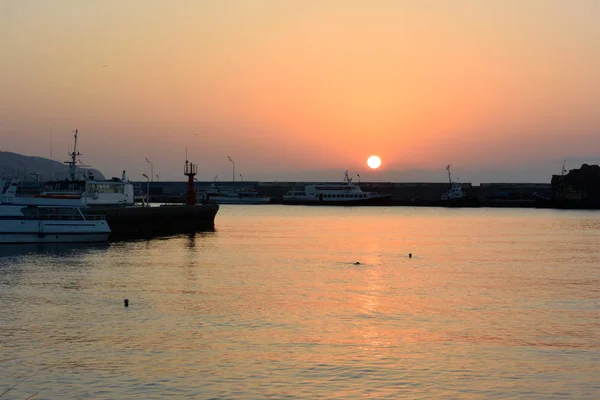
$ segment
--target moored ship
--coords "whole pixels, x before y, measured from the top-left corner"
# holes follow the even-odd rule
[[[267,204],[271,203],[271,198],[267,196],[261,196],[258,191],[258,190],[248,187],[235,190],[227,190],[215,185],[212,185],[198,195],[199,201],[203,203],[214,204]]]
[[[77,161],[80,154],[77,148],[78,136],[77,128],[74,132],[74,146],[73,151],[69,154],[71,159],[65,162],[69,167],[69,179],[63,180],[55,180],[46,183],[42,192],[34,197],[62,199],[74,199],[81,198],[87,207],[113,207],[134,206],[134,191],[133,184],[128,181],[124,170],[121,178],[113,178],[109,180],[96,180],[91,172],[77,175]]]
[[[302,189],[293,188],[283,196],[282,203],[289,205],[320,205],[345,206],[389,205],[393,197],[389,194],[382,194],[375,192],[363,192],[360,187],[350,179],[346,170],[343,183],[335,184],[324,183],[324,184],[307,185]]]
[[[76,201],[83,203],[86,208],[93,207],[107,208],[112,207],[124,207],[133,206],[135,201],[133,184],[129,182],[124,171],[121,178],[103,179],[96,179],[91,171],[78,171],[77,162],[80,154],[77,148],[78,136],[78,130],[74,130],[74,150],[69,154],[70,160],[65,162],[69,167],[69,177],[62,180],[51,180],[44,185],[40,193],[27,196],[15,196],[12,200],[12,204],[23,204],[30,205],[34,204],[65,203]]]
[[[41,199],[35,204],[15,204],[12,200],[16,191],[17,184],[15,179],[2,194],[2,205],[0,205],[0,244],[33,243],[81,243],[106,242],[111,234],[111,229],[103,215],[85,215],[82,211],[83,203],[73,199],[63,200],[49,199]],[[0,190],[3,190],[3,183]]]
[[[448,172],[448,176],[449,184],[448,188],[442,193],[440,199],[435,205],[450,207],[479,207],[479,202],[478,198],[473,196],[469,196],[463,191],[462,186],[459,182],[453,182],[451,175],[451,166],[450,164],[445,168]]]

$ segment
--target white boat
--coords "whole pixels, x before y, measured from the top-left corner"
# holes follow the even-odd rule
[[[257,190],[252,188],[245,188],[228,190],[218,186],[212,185],[208,188],[199,194],[199,200],[204,203],[221,204],[268,204],[271,202],[271,198],[267,196],[261,196]]]
[[[343,184],[331,184],[327,183],[321,184],[307,185],[302,189],[293,188],[283,196],[282,203],[290,205],[335,205],[350,206],[373,205],[390,205],[392,198],[391,194],[382,194],[375,192],[363,192],[358,184],[355,184],[348,175],[346,170]]]
[[[40,204],[46,204],[44,199],[50,199],[60,203],[64,200],[74,200],[81,201],[87,207],[118,207],[133,206],[135,201],[133,184],[127,180],[125,170],[120,179],[115,177],[110,180],[96,180],[91,172],[78,174],[77,167],[78,158],[81,154],[77,151],[78,130],[74,131],[74,148],[70,155],[71,159],[64,162],[69,165],[69,178],[64,180],[54,180],[46,183],[41,193],[33,196],[18,196],[13,199],[14,204],[36,204],[36,199],[43,199]]]
[[[462,185],[459,183],[454,182],[450,184],[449,188],[444,191],[441,196],[441,200],[452,200],[461,199],[466,197],[466,193],[462,190]]]
[[[452,181],[450,168],[452,168],[450,164],[445,167],[448,172],[449,185],[447,189],[443,192],[441,196],[441,200],[452,200],[461,199],[467,197],[465,192],[462,190],[462,186],[460,183]]]
[[[86,208],[85,197],[79,196],[55,196],[57,197],[36,195],[32,196],[18,196],[17,191],[20,181],[17,179],[13,179],[7,183],[3,180],[0,180],[0,205],[11,205],[34,206],[68,206],[80,208]]]
[[[0,180],[0,244],[17,243],[89,243],[106,242],[111,234],[111,230],[104,216],[98,215],[84,215],[82,211],[86,205],[79,199],[25,198],[30,200],[29,204],[20,204],[13,199],[20,199],[15,196],[19,180],[13,179],[4,191],[5,182]]]
[[[106,242],[110,236],[111,230],[107,222],[103,216],[84,216],[80,209],[67,206],[15,206],[5,205],[0,207],[0,244],[27,243],[79,243]]]
[[[34,198],[68,200],[79,200],[84,203],[87,207],[120,207],[133,206],[135,201],[133,185],[125,179],[125,170],[122,179],[114,178],[112,180],[78,179],[59,181],[51,181],[45,184],[44,188],[41,193],[33,196]]]
[[[83,203],[74,199],[70,205],[66,204],[66,200],[50,199],[40,199],[38,204],[15,204],[12,200],[16,191],[17,180],[13,180],[6,190],[1,193],[2,205],[0,205],[0,244],[25,243],[79,243],[106,242],[111,234],[111,230],[105,218],[99,215],[87,216],[82,213]],[[1,184],[0,189],[2,191],[5,183]]]
[[[439,205],[446,206],[469,207],[475,206],[479,206],[479,201],[477,197],[471,197],[466,194],[463,190],[462,185],[458,182],[453,182],[451,176],[451,170],[450,172],[451,165],[447,165],[446,170],[448,171],[448,175],[449,185],[447,189],[442,192],[439,203]]]

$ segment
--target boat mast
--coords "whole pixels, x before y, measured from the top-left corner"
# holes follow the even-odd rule
[[[345,182],[349,184],[350,184],[352,180],[349,176],[348,174],[348,170],[345,171],[345,175],[344,182]]]
[[[68,154],[72,157],[70,161],[65,161],[64,163],[69,165],[69,173],[71,180],[76,180],[76,167],[77,157],[81,155],[78,151],[77,148],[78,130],[77,128],[74,132],[74,146],[73,151]]]
[[[52,160],[52,127],[50,127],[50,160]],[[55,164],[51,163],[51,174],[50,172],[51,177],[50,181],[54,180],[54,165]]]
[[[452,185],[451,174],[450,167],[451,169],[451,164],[448,164],[446,168],[446,169],[448,172],[448,177],[450,186]]]

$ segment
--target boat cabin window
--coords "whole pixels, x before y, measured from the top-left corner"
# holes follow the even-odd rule
[[[53,182],[49,183],[44,186],[44,192],[63,192],[65,191],[72,192],[84,191],[84,183],[69,181],[62,181],[60,182]]]
[[[34,207],[30,206],[22,209],[21,211],[25,217],[46,219],[49,218],[64,218],[68,219],[79,218],[80,216],[78,212],[75,208],[57,207]]]
[[[88,192],[94,192],[96,191],[100,193],[124,193],[124,185],[107,184],[99,183],[95,183],[93,184],[89,184],[88,187]]]

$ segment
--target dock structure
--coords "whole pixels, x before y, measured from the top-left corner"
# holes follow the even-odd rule
[[[216,215],[219,209],[219,205],[205,204],[198,205],[167,205],[155,207],[133,207],[85,210],[88,215],[98,214],[104,215],[112,231],[110,240],[133,239],[144,239],[159,236],[214,230]]]
[[[479,197],[481,205],[490,205],[507,206],[519,204],[526,206],[531,200],[533,193],[544,193],[551,196],[552,188],[550,184],[540,183],[483,183],[476,185],[469,183],[461,183],[462,189],[468,196]],[[365,191],[369,191],[392,194],[395,205],[434,205],[436,200],[440,199],[442,194],[448,187],[448,182],[361,182],[360,187]],[[223,188],[230,189],[252,188],[256,190],[263,196],[270,196],[275,204],[279,203],[286,192],[295,187],[301,188],[307,185],[316,184],[324,182],[271,182],[246,181],[242,182],[219,182]],[[186,189],[188,182],[166,181],[155,184],[150,194],[154,202],[171,203],[186,203]],[[214,182],[195,182],[196,189],[201,191],[211,186]]]
[[[88,214],[104,214],[112,232],[110,238],[112,240],[152,238],[158,236],[214,230],[215,218],[220,205],[212,204],[197,204],[194,186],[194,178],[197,172],[197,166],[185,160],[184,174],[188,179],[184,204],[163,205],[156,207],[131,207],[100,209],[87,209]],[[149,195],[149,201],[153,200]]]

